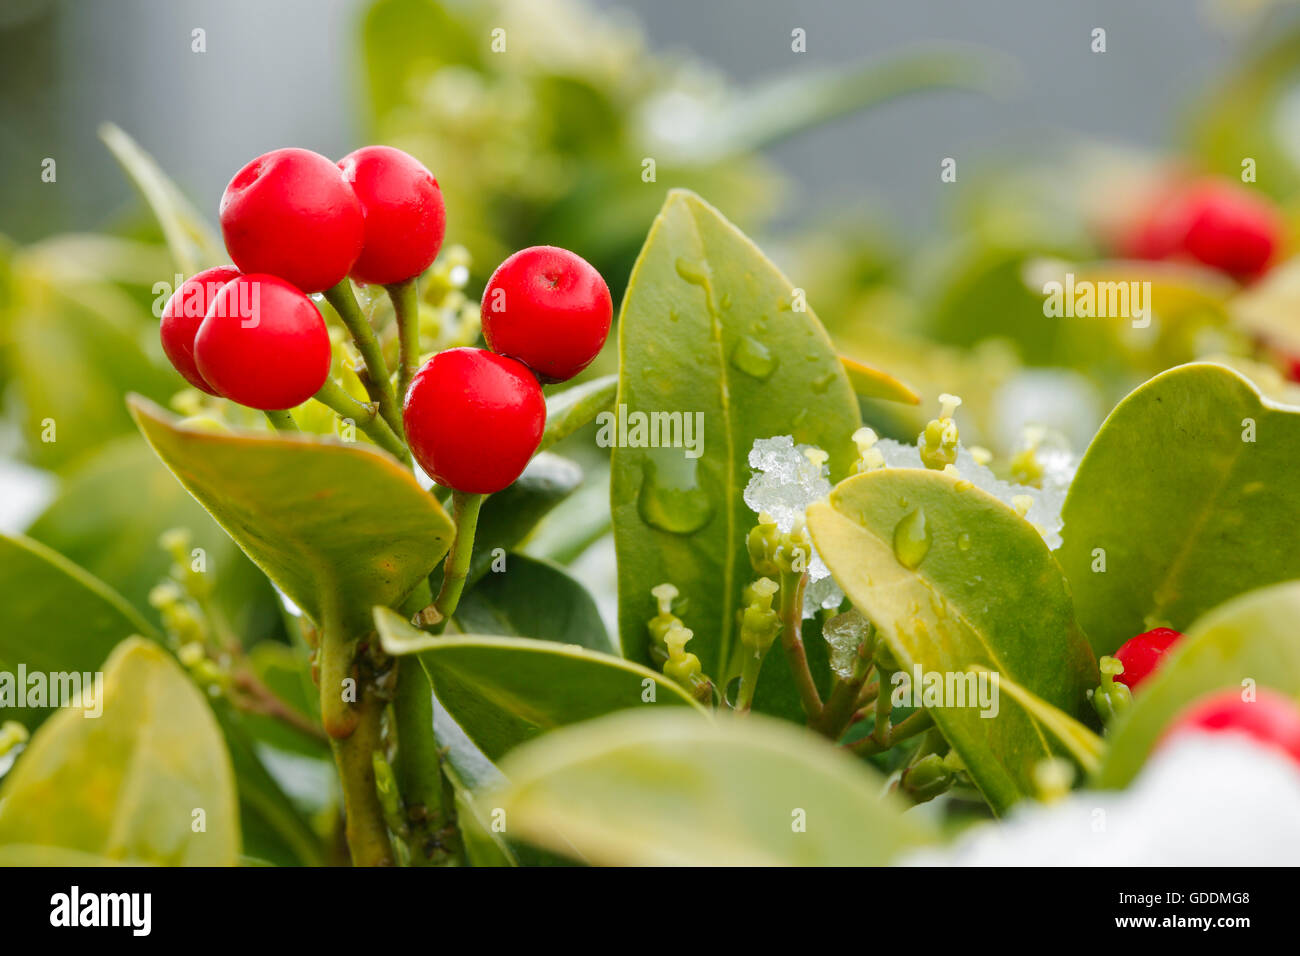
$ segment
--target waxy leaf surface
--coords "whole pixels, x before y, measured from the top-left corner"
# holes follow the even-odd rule
[[[1127,639],[1154,626],[1165,625],[1184,631],[1204,612],[1246,590],[1300,576],[1296,529],[1300,527],[1300,483],[1295,479],[1300,458],[1300,409],[1272,403],[1239,373],[1221,365],[1201,363],[1174,368],[1155,377],[1126,397],[1110,414],[1082,459],[1063,509],[1063,544],[1058,554],[1073,591],[1080,623],[1098,654],[1111,654]]]
[[[672,582],[682,594],[681,617],[695,635],[689,647],[715,681],[725,681],[741,590],[752,578],[744,537],[757,518],[742,499],[750,471],[747,459],[754,440],[782,434],[829,451],[832,477],[844,475],[856,454],[850,436],[860,424],[857,399],[828,336],[812,311],[793,311],[794,286],[741,232],[695,194],[671,191],[637,260],[621,310],[619,343],[621,371],[617,404],[632,415],[675,414],[684,422],[701,413],[703,425],[698,458],[687,457],[684,447],[636,447],[633,431],[613,449],[611,499],[619,573],[619,623],[623,653],[630,659],[648,661],[646,623],[657,611],[649,589],[663,582]]]
[[[579,852],[592,863],[608,865],[882,865],[929,838],[925,828],[902,814],[902,804],[882,795],[884,781],[877,772],[808,732],[756,714],[742,721],[723,716],[713,721],[695,713],[624,713],[560,731],[512,752],[501,765],[510,784],[481,798],[481,806],[504,808],[512,834],[561,853]]]
[[[184,486],[281,590],[319,624],[328,608],[322,602],[337,599],[343,626],[355,634],[371,629],[371,607],[398,603],[422,582],[449,547],[453,528],[449,517],[433,496],[422,490],[413,475],[386,454],[362,446],[318,438],[254,433],[217,433],[184,426],[153,404],[133,397],[130,408],[147,440]]]
[[[927,709],[994,810],[1000,813],[1017,800],[1034,793],[1033,772],[1036,762],[1061,751],[1050,732],[1007,693],[996,695],[996,709],[971,700],[976,675],[967,673],[974,665],[1002,675],[1076,719],[1087,714],[1086,692],[1097,685],[1097,670],[1089,648],[1076,623],[1065,578],[1037,531],[1005,504],[977,488],[938,471],[887,468],[851,477],[808,509],[808,525],[817,550],[854,606],[872,621],[910,678],[916,665],[947,683],[953,674],[953,696]],[[896,536],[916,526],[916,513],[924,516],[926,547],[911,545],[896,552]],[[955,678],[966,677],[964,701],[957,699]]]

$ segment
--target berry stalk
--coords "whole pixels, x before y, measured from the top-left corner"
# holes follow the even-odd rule
[[[446,622],[456,610],[468,575],[478,517],[485,495],[468,493],[452,490],[453,516],[456,530],[454,541],[445,561],[442,584],[433,606],[441,616],[440,627],[445,627]]]
[[[398,331],[399,349],[399,380],[398,395],[404,399],[414,374],[418,370],[420,358],[419,317],[417,279],[413,278],[385,287],[394,307]]]
[[[342,418],[351,420],[378,445],[403,462],[410,462],[410,456],[407,448],[382,418],[377,417],[377,408],[357,401],[331,378],[327,380],[313,397],[332,410]]]
[[[404,435],[400,410],[397,406],[390,377],[377,337],[357,302],[349,280],[345,278],[336,285],[324,292],[324,296],[338,314],[355,342],[367,369],[367,386],[378,403],[380,414],[398,437]]]

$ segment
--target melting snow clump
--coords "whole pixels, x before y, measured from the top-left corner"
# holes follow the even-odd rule
[[[973,829],[947,849],[919,852],[900,861],[912,865],[1008,866],[1292,866],[1300,856],[1300,771],[1290,759],[1239,734],[1189,736],[1156,755],[1127,791],[1079,791],[1053,804],[1022,805],[1001,824],[985,824]]]
[[[870,625],[866,618],[854,609],[830,618],[823,626],[823,636],[829,648],[829,663],[836,676],[846,680],[852,678],[858,650],[863,641],[869,634]]]
[[[765,512],[773,518],[781,532],[788,533],[804,521],[804,513],[808,505],[829,495],[831,488],[823,451],[807,444],[795,445],[790,435],[755,440],[747,459],[754,472],[744,492],[744,501],[757,514]],[[828,569],[814,548],[810,557],[808,571],[809,579],[805,590],[803,616],[809,619],[821,608],[837,608],[845,597],[831,577]]]

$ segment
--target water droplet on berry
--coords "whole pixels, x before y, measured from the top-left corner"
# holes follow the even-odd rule
[[[697,459],[687,458],[680,449],[648,449],[642,468],[643,478],[638,500],[638,512],[646,523],[660,530],[679,535],[690,535],[705,526],[713,515],[713,506],[706,493],[698,486]]]
[[[750,336],[742,336],[732,350],[731,361],[734,366],[743,372],[761,381],[770,377],[779,364],[779,360],[765,344]]]
[[[930,548],[932,541],[932,534],[923,509],[918,507],[905,515],[899,522],[895,529],[893,539],[893,547],[896,558],[904,567],[915,569],[922,563]]]

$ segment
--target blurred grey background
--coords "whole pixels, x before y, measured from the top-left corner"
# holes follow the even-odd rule
[[[1004,52],[1018,64],[1020,79],[1008,96],[996,99],[949,93],[917,97],[785,142],[772,153],[800,189],[786,219],[833,207],[843,192],[865,195],[899,226],[922,231],[937,213],[937,163],[918,163],[916,156],[958,156],[964,161],[1043,148],[1075,133],[1147,147],[1168,143],[1183,104],[1222,68],[1234,39],[1203,3],[1186,0],[1104,0],[1064,3],[1039,0],[911,0],[889,3],[836,0],[598,0],[597,6],[624,10],[642,24],[653,48],[691,52],[742,83],[791,70],[827,65],[934,41],[980,44]],[[361,98],[355,85],[359,52],[356,31],[362,0],[0,0],[0,231],[24,242],[62,230],[103,227],[135,206],[132,191],[95,135],[99,122],[112,120],[136,136],[210,216],[231,173],[258,152],[293,143],[338,156],[358,146]],[[41,184],[38,171],[45,156],[58,161],[58,190]],[[1108,52],[1099,56],[1089,50],[1091,30],[1107,29]],[[806,29],[808,53],[791,53],[790,30]],[[191,30],[205,29],[207,53],[191,53]]]

